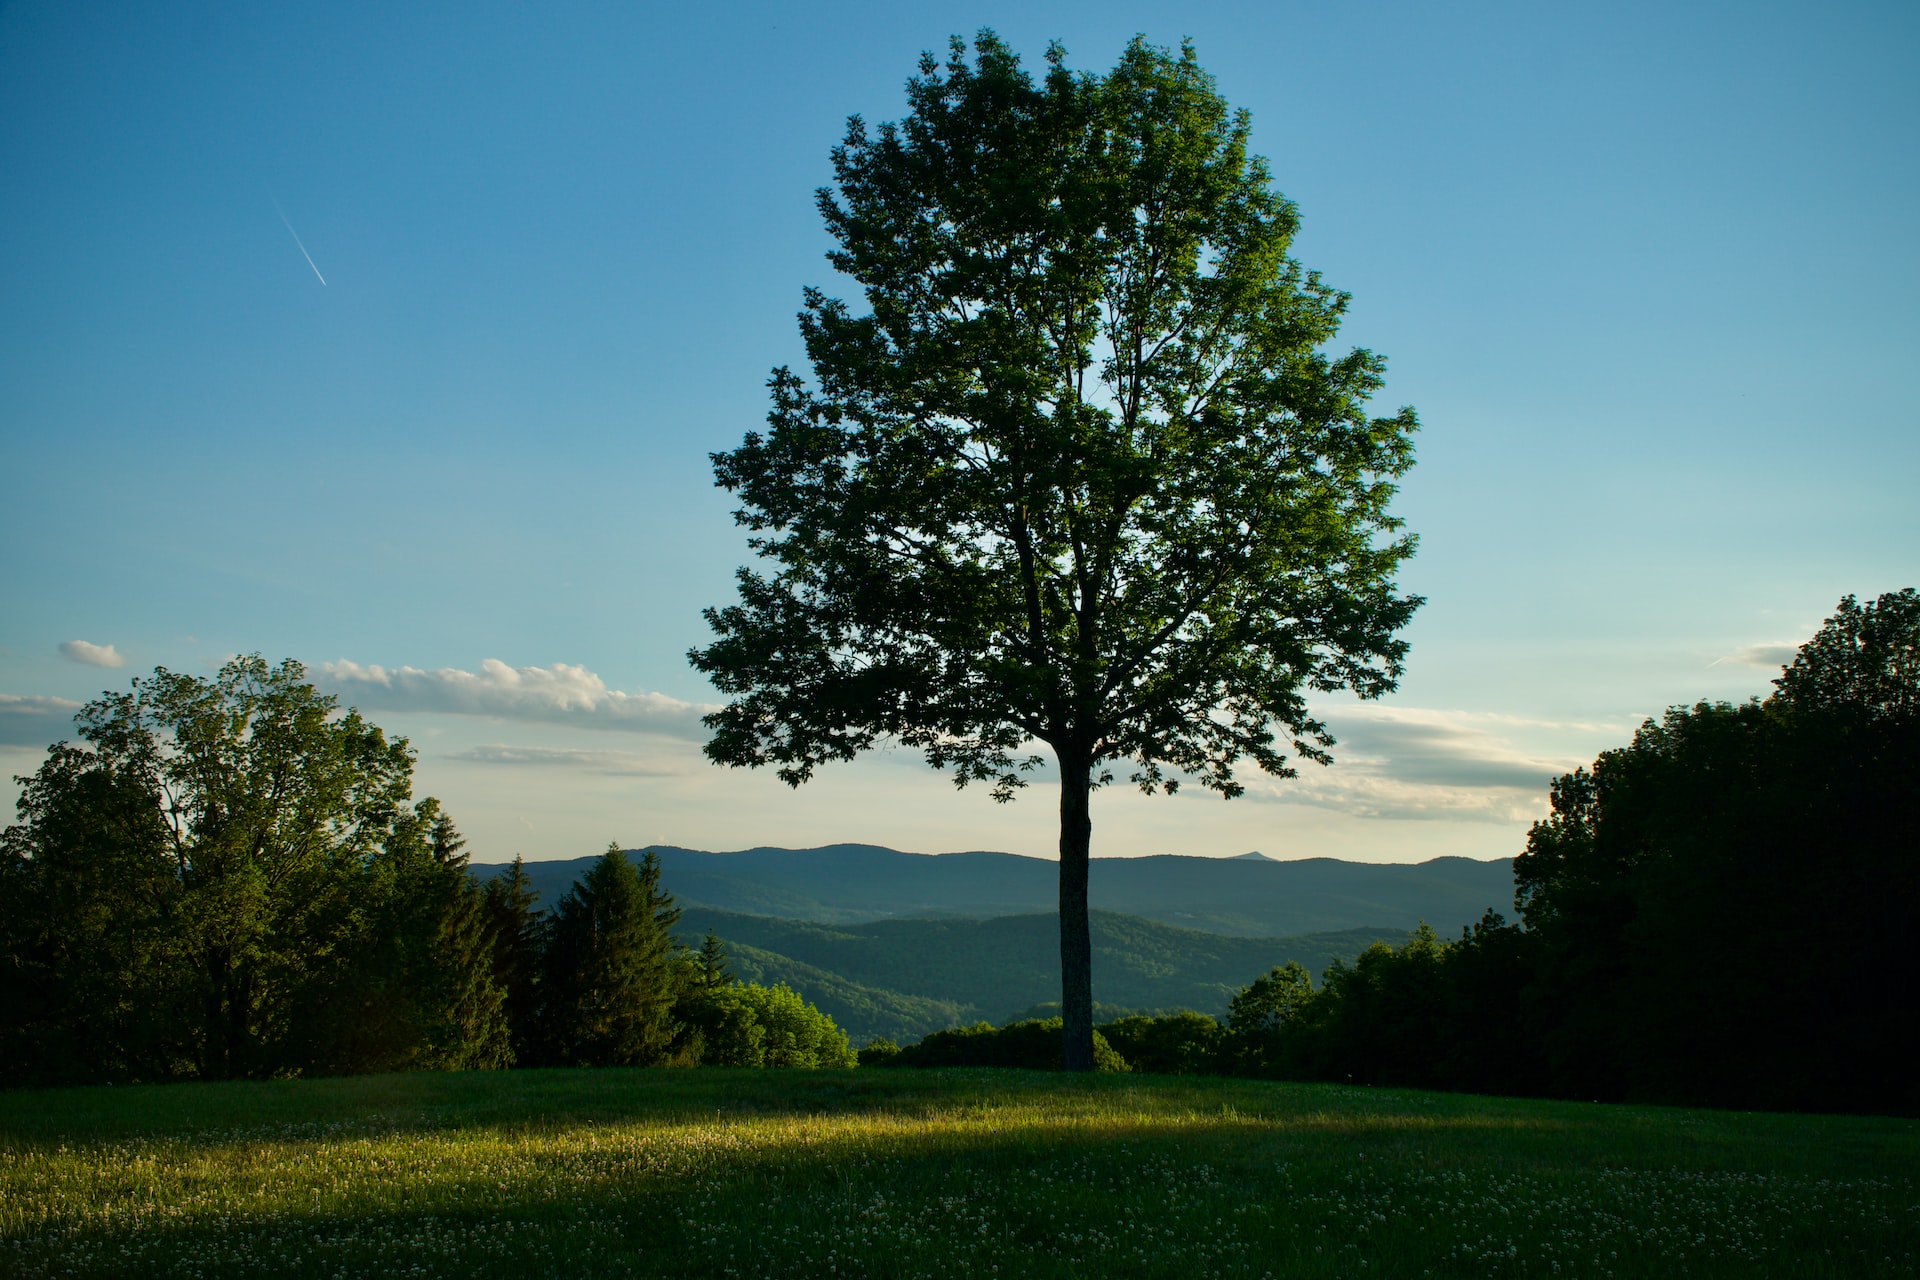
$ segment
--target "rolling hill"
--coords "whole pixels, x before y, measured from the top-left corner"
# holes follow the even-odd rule
[[[931,1031],[984,1019],[1000,1024],[1060,997],[1058,917],[1034,914],[979,920],[951,918],[898,919],[846,925],[768,918],[688,905],[681,919],[680,935],[694,946],[709,929],[726,943],[736,977],[764,983],[784,982],[826,1012],[860,1045],[877,1034],[899,1041],[916,1040]],[[1102,1015],[1181,1008],[1222,1015],[1235,992],[1276,964],[1296,959],[1316,975],[1336,958],[1350,960],[1375,940],[1400,941],[1405,930],[1362,928],[1297,937],[1247,938],[1183,929],[1107,911],[1092,917],[1094,994]]]
[[[1095,858],[1089,871],[1092,908],[1221,935],[1272,938],[1370,928],[1406,931],[1424,920],[1446,935],[1478,919],[1488,907],[1509,911],[1513,892],[1511,862],[1440,858],[1417,864],[1368,864],[1321,858],[1281,861],[1243,857],[1224,859],[1164,855],[1138,858]],[[915,855],[869,845],[845,844],[805,850],[762,848],[721,854],[657,845],[666,885],[681,903],[736,913],[830,924],[855,924],[904,917],[963,917],[979,919],[1053,912],[1057,899],[1057,868],[1050,860],[989,852]],[[558,899],[593,858],[527,863],[544,903]],[[489,874],[499,866],[475,864],[476,873]]]
[[[680,936],[695,946],[709,928],[726,943],[737,977],[764,983],[784,982],[828,1013],[860,1044],[877,1035],[908,1042],[937,1029],[979,1021],[1003,1022],[1059,999],[1056,863],[992,851],[920,856],[869,845],[836,845],[806,850],[764,848],[721,854],[657,845],[665,886],[683,909]],[[1219,1015],[1237,990],[1276,964],[1296,959],[1317,975],[1335,958],[1350,959],[1375,940],[1397,941],[1424,919],[1446,935],[1512,899],[1511,863],[1444,858],[1420,864],[1362,864],[1322,858],[1279,862],[1258,855],[1227,859],[1168,856],[1092,861],[1094,996],[1102,1014],[1183,1008]],[[525,864],[543,905],[557,901],[594,858]],[[498,872],[501,864],[473,864],[482,877]]]

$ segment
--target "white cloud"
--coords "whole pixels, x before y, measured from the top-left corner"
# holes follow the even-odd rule
[[[1311,804],[1364,817],[1465,820],[1504,823],[1527,821],[1545,814],[1549,781],[1592,759],[1558,750],[1526,749],[1514,739],[1546,737],[1563,741],[1571,734],[1587,740],[1599,735],[1625,737],[1626,730],[1600,725],[1547,722],[1496,714],[1363,704],[1325,712],[1339,740],[1330,768],[1302,762],[1297,779],[1256,784],[1265,799]]]
[[[58,651],[68,659],[83,664],[117,670],[125,665],[125,659],[112,644],[101,646],[77,638],[60,643]]]
[[[560,767],[573,771],[623,776],[655,777],[672,775],[680,772],[648,757],[633,752],[493,744],[485,744],[448,755],[447,759],[486,764],[511,766]]]
[[[73,737],[71,721],[73,715],[82,706],[78,702],[56,697],[41,697],[0,694],[0,744],[45,747],[56,741]]]
[[[496,659],[486,659],[477,673],[449,667],[429,671],[408,666],[391,669],[343,660],[319,665],[320,681],[351,704],[368,709],[423,711],[656,732],[686,737],[704,737],[699,717],[711,708],[652,692],[630,693],[610,689],[598,675],[583,666],[556,662],[550,666],[512,667]]]
[[[1338,764],[1328,769],[1305,765],[1299,779],[1274,785],[1269,800],[1306,804],[1364,818],[1464,821],[1504,824],[1527,822],[1546,815],[1548,793],[1544,784],[1536,790],[1451,787],[1407,782],[1388,776]]]
[[[1777,669],[1788,665],[1792,662],[1803,642],[1777,641],[1749,645],[1718,659],[1710,665],[1717,665],[1723,662],[1756,667]]]

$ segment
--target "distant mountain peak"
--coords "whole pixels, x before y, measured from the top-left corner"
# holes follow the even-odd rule
[[[1227,860],[1266,862],[1275,862],[1279,861],[1256,850],[1232,857]]]

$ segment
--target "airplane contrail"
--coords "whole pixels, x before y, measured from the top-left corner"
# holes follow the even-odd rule
[[[324,287],[327,283],[302,242],[276,199],[273,203],[277,213],[316,276]]]

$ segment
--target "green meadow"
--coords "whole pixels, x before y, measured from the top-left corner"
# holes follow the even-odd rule
[[[693,1071],[552,1070],[12,1092],[0,1095],[0,1273],[19,1276],[982,1276],[1910,1276],[1920,1269],[1920,1121],[1689,1111],[1237,1080],[977,1071]]]

